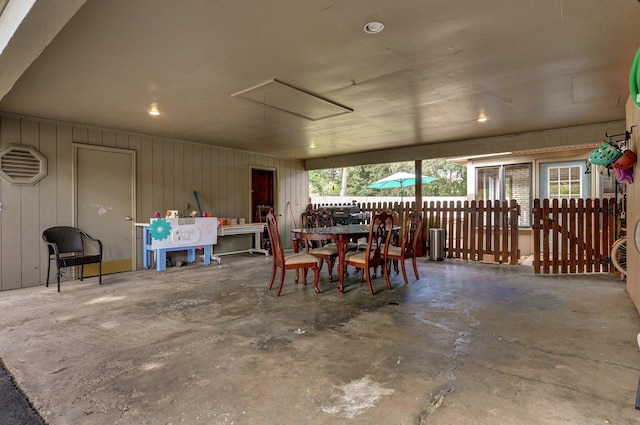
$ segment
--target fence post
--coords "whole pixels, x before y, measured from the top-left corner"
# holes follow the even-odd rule
[[[551,255],[552,261],[551,265],[552,269],[552,273],[557,274],[559,271],[559,234],[558,230],[559,214],[559,201],[557,198],[553,198],[551,205],[551,227],[552,233],[551,238],[552,242],[551,249]]]
[[[515,199],[511,199],[509,208],[510,214],[510,228],[511,254],[511,258],[510,265],[517,265],[520,254],[519,245],[519,227],[518,220],[520,213],[520,209]]]
[[[484,231],[486,221],[485,218],[485,200],[479,200],[477,207],[477,218],[478,222],[477,224],[478,228],[477,237],[477,244],[478,260],[484,260],[485,249],[484,248],[484,244],[485,242],[483,229]]]
[[[469,201],[464,201],[462,205],[462,209],[459,213],[462,217],[462,258],[466,260],[470,260],[470,252],[469,241],[470,235],[469,228],[470,230],[469,207]]]
[[[551,253],[549,250],[549,236],[551,229],[551,219],[549,219],[550,210],[548,198],[542,201],[542,273],[549,274],[549,266],[550,268],[549,258],[551,257]]]
[[[501,201],[501,237],[502,241],[501,258],[501,263],[505,263],[509,261],[508,259],[509,253],[509,240],[510,242],[509,233],[509,214],[508,209],[509,201]]]
[[[577,216],[577,238],[578,236],[577,253],[578,251],[577,258],[578,262],[577,267],[577,272],[582,274],[585,270],[586,251],[585,248],[585,206],[584,199],[578,199],[576,212]]]
[[[449,219],[453,225],[451,234],[449,238],[450,242],[454,242],[454,247],[450,243],[450,250],[453,251],[453,258],[462,258],[462,247],[463,241],[461,236],[462,234],[462,201],[457,201],[456,203],[450,202],[449,215]]]
[[[601,241],[602,245],[601,249],[602,255],[602,260],[601,264],[603,271],[612,272],[615,270],[611,261],[604,261],[606,260],[610,260],[610,251],[608,248],[612,243],[613,232],[611,228],[611,221],[613,205],[613,200],[606,198],[601,201],[603,202],[602,209],[602,236]]]
[[[500,203],[499,199],[494,201],[493,216],[493,250],[494,262],[498,263],[500,262],[501,244],[500,232],[501,222],[500,212],[501,213],[500,207]]]
[[[567,222],[570,247],[569,252],[569,273],[575,273],[576,271],[577,244],[576,225],[577,220],[576,213],[576,199],[569,199],[569,224]]]
[[[602,237],[601,228],[601,208],[600,199],[597,198],[593,200],[593,217],[592,240],[593,249],[594,267],[594,271],[599,271],[601,267],[601,257],[600,244],[598,240]]]
[[[534,254],[533,262],[534,274],[540,274],[541,250],[540,236],[542,221],[541,217],[542,213],[539,199],[534,199],[533,203],[532,218],[533,219],[532,226],[534,234],[533,235],[533,256]]]
[[[561,273],[568,273],[568,229],[569,225],[568,218],[568,200],[565,198],[561,200],[561,207],[559,221],[558,225],[561,226],[561,236],[562,236],[560,245],[561,253],[561,261],[560,265],[561,269]]]
[[[470,259],[474,261],[478,259],[477,253],[476,242],[476,234],[478,233],[477,220],[477,215],[476,200],[471,200],[469,210],[470,212],[467,216],[469,223],[469,239]]]

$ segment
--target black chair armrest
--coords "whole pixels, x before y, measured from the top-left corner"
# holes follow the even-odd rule
[[[59,252],[57,244],[53,242],[49,242],[45,240],[46,246],[47,244],[47,249],[49,256],[54,255],[56,259],[59,257]]]
[[[83,256],[93,252],[97,245],[98,253],[102,257],[103,247],[101,240],[92,237],[83,231],[79,231],[83,238]],[[95,248],[88,250],[85,248]],[[87,244],[86,245],[85,241],[90,243]]]

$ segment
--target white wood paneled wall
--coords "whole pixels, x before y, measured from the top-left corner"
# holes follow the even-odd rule
[[[285,159],[171,139],[0,114],[0,148],[10,144],[25,144],[35,146],[47,159],[49,175],[34,186],[13,186],[0,179],[0,200],[2,207],[0,214],[0,291],[44,284],[47,264],[46,248],[41,238],[42,231],[53,225],[72,225],[72,143],[78,143],[134,150],[137,154],[136,222],[147,222],[156,211],[163,213],[168,209],[178,209],[184,215],[186,202],[190,204],[190,210],[197,209],[193,193],[197,192],[202,210],[212,212],[214,216],[236,218],[244,217],[249,223],[252,219],[250,188],[251,184],[250,168],[276,169],[276,211],[279,215],[280,232],[286,249],[291,247],[290,231],[293,226],[293,215],[298,217],[308,203],[308,178],[302,161]],[[243,250],[251,246],[251,234],[219,239],[215,252]],[[139,242],[136,255],[139,269],[142,265],[142,250]],[[142,232],[138,230],[135,238],[140,238]]]

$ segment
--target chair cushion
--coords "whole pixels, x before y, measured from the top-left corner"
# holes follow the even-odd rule
[[[285,255],[284,259],[285,265],[303,264],[308,263],[314,263],[319,264],[319,259],[314,256],[310,254],[304,253],[296,253],[292,254]]]
[[[352,242],[348,242],[347,246],[347,250],[354,250],[358,248],[358,246],[356,243]],[[337,246],[336,244],[332,242],[325,245],[326,246],[334,246],[337,250]]]
[[[330,245],[326,245],[326,246],[315,248],[309,250],[309,253],[313,255],[337,255],[338,253],[337,248],[335,245],[331,246]]]
[[[345,261],[349,263],[355,263],[365,265],[366,263],[366,253],[363,251],[356,251],[352,252],[347,252],[345,256]]]
[[[388,249],[388,255],[398,257],[402,255],[402,251],[400,247],[394,246],[389,246]]]

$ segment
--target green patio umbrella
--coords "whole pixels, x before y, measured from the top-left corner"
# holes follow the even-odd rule
[[[413,186],[416,184],[416,180],[415,175],[410,173],[404,172],[398,172],[377,181],[373,183],[368,186],[370,188],[382,189],[391,188],[401,188],[401,202],[403,198],[402,188],[409,186]],[[422,184],[428,183],[432,181],[437,180],[437,178],[425,176],[422,176],[421,180],[417,180]]]

